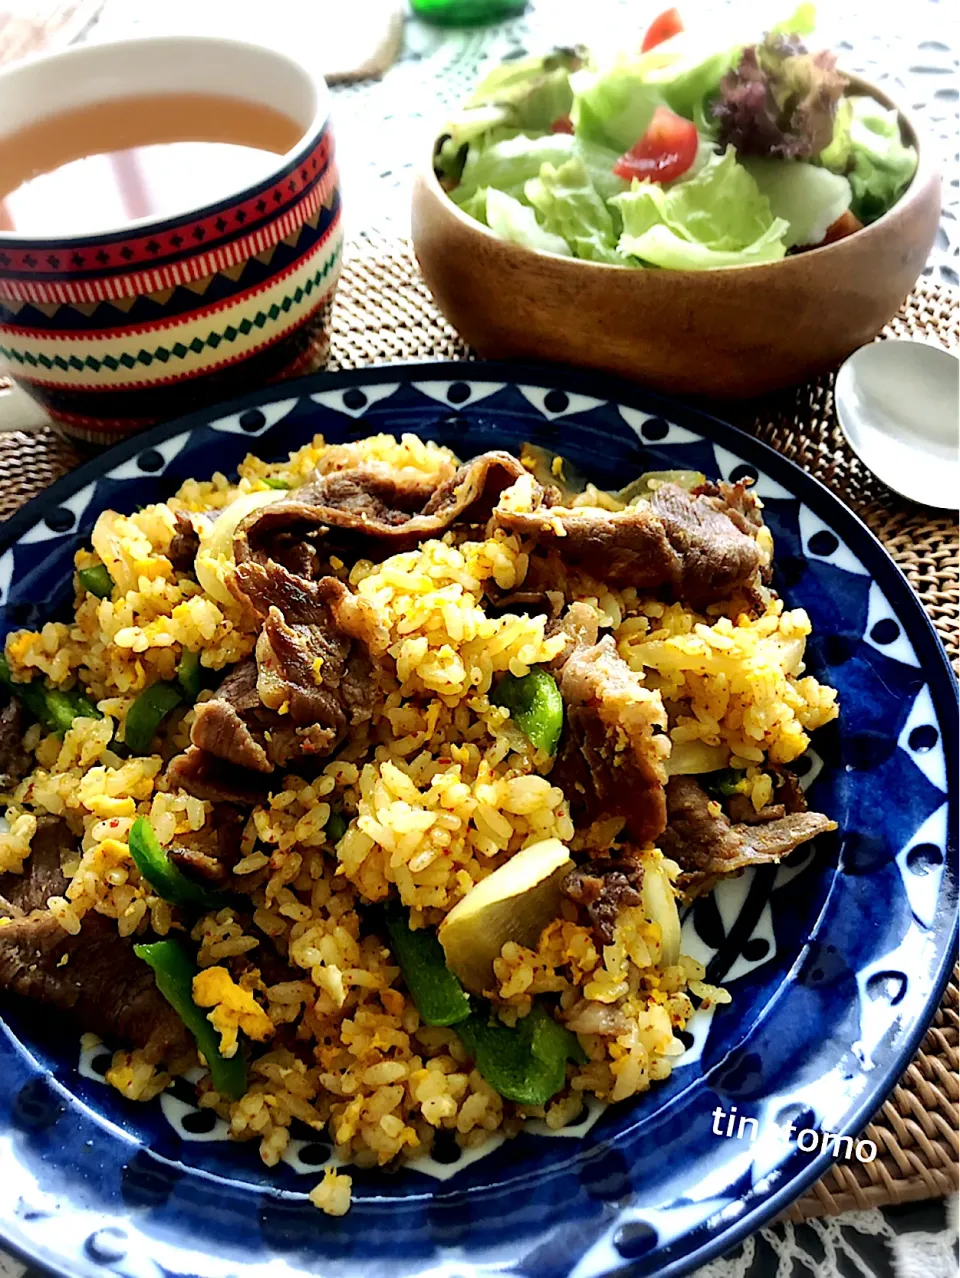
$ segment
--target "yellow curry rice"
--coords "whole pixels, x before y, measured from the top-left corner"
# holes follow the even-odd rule
[[[167,557],[182,515],[203,532],[237,500],[365,465],[439,485],[459,464],[449,450],[411,437],[378,436],[337,447],[318,438],[278,464],[247,457],[236,480],[187,481],[170,500],[131,514],[104,513],[75,566],[107,565],[115,587],[106,599],[78,588],[72,619],[9,635],[5,651],[13,677],[84,689],[104,717],[75,719],[62,738],[33,724],[23,739],[34,765],[8,796],[6,833],[0,834],[0,872],[28,872],[32,840],[45,813],[64,819],[75,841],[64,865],[66,888],[46,903],[63,931],[76,935],[90,912],[114,920],[122,937],[179,936],[196,951],[195,1001],[209,1018],[226,1058],[254,1043],[246,1092],[236,1101],[216,1092],[208,1074],[199,1083],[199,1103],[225,1118],[234,1139],[256,1141],[263,1161],[272,1167],[287,1150],[293,1120],[330,1133],[339,1161],[369,1166],[428,1155],[440,1130],[472,1149],[494,1133],[512,1134],[532,1115],[557,1128],[578,1118],[583,1095],[621,1101],[668,1075],[696,999],[724,1003],[729,995],[703,984],[704,968],[686,956],[665,964],[661,926],[641,905],[624,905],[606,945],[570,899],[531,945],[508,940],[494,960],[490,997],[503,1024],[517,1025],[544,996],[580,1024],[581,1063],[570,1063],[562,1090],[541,1107],[507,1101],[480,1075],[456,1029],[425,1025],[380,932],[364,923],[370,905],[395,900],[409,912],[410,927],[436,927],[471,889],[525,848],[551,838],[569,845],[576,837],[569,796],[551,776],[551,756],[534,746],[492,694],[500,678],[551,665],[566,641],[542,616],[489,607],[490,595],[509,596],[527,581],[532,547],[524,537],[501,528],[453,528],[375,562],[331,560],[332,570],[376,616],[382,682],[374,713],[321,765],[300,776],[295,763],[271,776],[263,799],[246,812],[234,878],[249,884],[247,908],[228,903],[188,921],[140,875],[127,844],[135,819],[148,817],[161,849],[203,832],[213,820],[213,802],[169,786],[165,764],[189,744],[196,708],[181,706],[166,718],[148,753],[126,757],[114,747],[137,695],[157,681],[174,679],[184,653],[197,653],[204,672],[223,671],[253,653],[258,628],[230,589],[231,556],[208,557],[215,593]],[[768,593],[750,609],[735,599],[701,611],[573,570],[565,576],[567,601],[583,602],[641,687],[660,704],[673,750],[705,748],[743,774],[741,789],[758,812],[774,798],[775,770],[803,754],[811,731],[837,715],[835,694],[802,671],[808,618]],[[106,1079],[129,1098],[148,1100],[196,1060],[171,1063],[126,1048],[116,1053]],[[336,1216],[349,1208],[351,1177],[331,1166],[310,1195],[315,1205]],[[644,863],[676,880],[679,868],[648,846]],[[524,479],[500,500],[524,508]],[[615,1032],[588,1032],[615,1013]]]

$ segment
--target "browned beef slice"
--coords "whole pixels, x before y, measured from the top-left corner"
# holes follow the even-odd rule
[[[658,840],[661,851],[680,865],[685,874],[718,875],[749,863],[749,857],[742,862],[743,845],[717,802],[712,801],[693,776],[674,776],[669,779],[666,788],[667,810],[667,826]]]
[[[115,921],[98,914],[85,915],[79,935],[73,936],[63,931],[53,915],[46,912],[13,921],[0,929],[0,989],[56,1008],[70,1015],[78,1028],[129,1042],[146,1050],[154,1061],[183,1060],[194,1048],[186,1027],[157,989],[152,970],[134,955],[132,943],[119,935]]]
[[[293,576],[278,565],[247,563],[237,568],[236,586],[265,619],[257,645],[258,687],[261,700],[271,709],[286,707],[285,714],[294,725],[317,724],[330,730],[336,742],[344,736],[348,727],[370,720],[379,690],[378,671],[371,653],[384,651],[388,638],[370,605],[356,597],[337,578],[327,577],[315,583]]]
[[[614,513],[594,508],[539,507],[531,512],[495,511],[494,523],[535,540],[538,545],[557,551],[563,561],[607,582],[645,589],[669,588],[675,597],[698,606],[723,598],[739,588],[753,584],[762,558],[756,541],[714,505],[713,498],[693,495],[675,485],[663,484],[650,499]]]
[[[635,841],[641,845],[655,840],[663,829],[666,818],[662,766],[652,737],[662,712],[653,701],[635,697],[640,681],[617,653],[611,636],[605,636],[596,646],[576,649],[566,662],[559,682],[565,710],[565,726],[559,754],[550,777],[565,792],[578,831],[597,821],[620,817]]]
[[[561,882],[561,892],[584,909],[601,944],[605,945],[613,943],[615,923],[622,908],[641,904],[640,886],[642,882],[642,866],[634,859],[603,859],[589,860],[568,873]]]
[[[731,822],[750,825],[763,823],[781,818],[786,815],[786,809],[783,804],[768,804],[759,810],[755,809],[753,802],[744,794],[734,794],[725,800],[724,809]]]
[[[790,853],[797,847],[820,834],[837,829],[836,823],[821,813],[809,812],[789,814],[779,819],[759,825],[749,826],[738,825],[733,827],[756,858],[778,859]]]
[[[194,745],[213,755],[237,766],[259,772],[271,772],[273,766],[267,754],[260,727],[256,722],[263,709],[257,689],[257,668],[255,660],[247,660],[235,667],[222,682],[214,698],[197,706],[195,721],[191,731],[191,740]]]
[[[181,510],[174,513],[176,529],[166,555],[176,571],[184,573],[192,572],[200,541],[199,536],[187,514]]]
[[[66,884],[61,865],[61,850],[70,847],[74,842],[64,822],[58,818],[41,816],[31,843],[31,851],[21,874],[10,872],[0,875],[0,917],[18,917],[36,910],[45,909],[50,896],[63,894]]]
[[[713,802],[693,776],[671,777],[666,788],[668,823],[658,843],[663,853],[677,862],[683,871],[679,886],[690,895],[704,890],[719,876],[740,870],[750,865],[779,860],[800,845],[819,834],[836,828],[836,823],[818,812],[789,815],[759,825],[733,824],[717,803]]]
[[[260,773],[269,773],[293,759],[307,755],[324,756],[336,745],[338,738],[330,727],[316,724],[297,726],[292,719],[264,705],[258,687],[258,667],[253,659],[238,665],[223,682],[212,699],[198,705],[190,739],[195,746],[235,767]]]
[[[550,663],[550,667],[555,673],[561,671],[575,651],[580,648],[591,647],[597,643],[599,629],[596,611],[588,605],[581,602],[573,602],[562,617],[548,622],[545,628],[545,638],[551,638],[561,632],[565,638],[565,646],[561,651]]]
[[[297,491],[296,497],[301,504],[334,509],[342,515],[348,524],[356,519],[359,523],[391,528],[401,526],[413,516],[421,513],[438,486],[432,478],[412,472],[397,473],[385,466],[374,463],[351,469],[320,474]]]
[[[549,618],[551,623],[557,620],[563,608],[564,598],[562,592],[556,591],[519,589],[503,594],[492,588],[488,588],[487,593],[486,612],[490,615],[500,616],[509,613],[534,616],[543,615]]]
[[[672,484],[663,484],[653,495],[650,503],[652,510],[661,518],[668,540],[681,561],[681,578],[675,585],[676,596],[692,603],[704,604],[726,597],[737,589],[754,584],[761,562],[761,553],[753,532],[746,531],[738,510],[726,504],[722,498],[691,494]]]
[[[169,858],[190,876],[214,883],[222,883],[227,880],[240,857],[243,832],[246,821],[245,815],[234,803],[216,802],[208,820],[201,830],[190,834],[180,835],[168,849]]]
[[[191,734],[192,744],[227,762],[263,774],[303,756],[325,757],[337,746],[350,728],[370,720],[379,692],[378,672],[370,648],[385,648],[387,637],[370,606],[357,598],[336,578],[324,577],[317,583],[295,576],[272,561],[265,564],[248,562],[237,567],[235,589],[265,620],[256,645],[256,659],[243,662],[228,675],[212,699],[198,706]]]
[[[29,769],[31,762],[29,754],[23,748],[22,739],[26,726],[25,715],[21,701],[16,697],[11,697],[0,713],[0,790],[12,791]]]
[[[435,489],[411,471],[393,475],[382,467],[367,466],[319,475],[290,498],[254,511],[239,527],[235,541],[236,562],[272,560],[303,576],[328,571],[329,555],[339,551],[376,557],[411,548],[462,519],[484,523],[503,490],[526,472],[518,460],[505,452],[489,452],[471,460]]]
[[[165,772],[165,779],[170,789],[181,789],[199,798],[215,802],[222,801],[244,807],[253,807],[264,801],[268,792],[268,782],[266,776],[237,767],[195,746],[191,746],[184,752],[172,758]]]
[[[776,776],[776,785],[775,796],[779,803],[783,805],[788,815],[807,812],[807,805],[805,793],[796,774],[787,769],[781,769]]]
[[[750,485],[741,481],[736,483],[708,481],[691,490],[694,496],[707,498],[715,509],[723,513],[742,531],[752,537],[763,524],[762,511],[758,500]]]
[[[45,907],[48,897],[62,893],[67,885],[61,867],[61,850],[73,847],[74,841],[64,821],[41,818],[23,874],[0,875],[0,892],[13,919],[0,927],[0,990],[68,1012],[78,1028],[145,1047],[155,1061],[181,1060],[193,1052],[192,1039],[180,1019],[157,989],[151,969],[134,955],[132,940],[119,936],[116,921],[92,912],[84,917],[79,935],[68,935]]]

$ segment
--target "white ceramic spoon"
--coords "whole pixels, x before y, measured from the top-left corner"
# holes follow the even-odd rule
[[[892,489],[911,499],[937,508],[956,509],[960,503],[960,456],[958,452],[958,385],[960,362],[954,355],[928,343],[906,339],[891,339],[863,346],[845,361],[836,378],[835,401],[837,416],[846,439],[865,465]]]

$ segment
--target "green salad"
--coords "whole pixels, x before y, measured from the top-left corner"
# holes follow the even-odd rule
[[[851,234],[882,215],[900,198],[916,171],[917,153],[903,141],[897,113],[871,98],[852,93],[831,52],[810,53],[805,42],[814,29],[814,6],[805,3],[756,42],[713,50],[684,27],[676,8],[655,19],[637,47],[603,61],[584,47],[555,50],[548,55],[504,63],[488,75],[447,126],[437,144],[434,159],[437,175],[453,202],[499,237],[538,251],[612,265],[695,270],[766,263]]]

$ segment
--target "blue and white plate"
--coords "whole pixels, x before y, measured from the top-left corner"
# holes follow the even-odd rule
[[[329,1153],[321,1144],[296,1142],[293,1160],[267,1172],[252,1145],[231,1144],[191,1107],[189,1091],[146,1106],[126,1102],[97,1078],[102,1066],[50,1017],[8,1012],[0,1037],[0,1236],[23,1255],[64,1275],[184,1276],[321,1275],[325,1278],[477,1278],[481,1275],[551,1278],[680,1274],[730,1246],[783,1208],[825,1170],[836,1152],[869,1159],[870,1145],[853,1143],[905,1068],[935,1008],[955,958],[956,905],[957,691],[942,649],[908,583],[864,526],[820,484],[765,446],[721,422],[609,379],[513,366],[430,364],[330,375],[276,387],[132,439],[60,481],[9,521],[0,540],[2,630],[39,623],[70,607],[73,554],[105,507],[127,510],[168,496],[186,477],[232,471],[249,449],[275,459],[320,433],[336,441],[378,432],[413,432],[450,444],[462,458],[495,446],[515,450],[527,439],[565,454],[601,486],[616,488],[644,469],[686,468],[730,479],[753,475],[777,543],[777,586],[790,605],[806,608],[815,626],[807,663],[815,675],[839,689],[842,718],[816,735],[806,776],[816,807],[837,819],[840,831],[783,866],[748,872],[699,902],[686,918],[684,950],[707,962],[709,976],[730,988],[734,1004],[697,1017],[671,1079],[631,1102],[588,1114],[581,1127],[552,1138],[531,1131],[484,1156],[391,1172],[354,1172],[354,1203],[346,1218],[328,1219],[305,1199]]]

